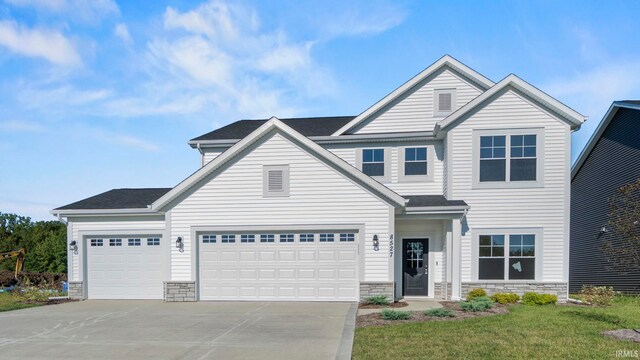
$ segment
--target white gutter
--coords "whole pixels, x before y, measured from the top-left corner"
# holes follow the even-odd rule
[[[148,208],[143,209],[139,208],[135,209],[81,209],[59,210],[58,211],[54,210],[50,211],[50,213],[57,217],[66,216],[102,216],[125,215],[137,215],[141,216],[158,215],[164,215],[164,212],[160,212],[152,210]]]
[[[397,133],[375,134],[342,135],[338,136],[312,136],[307,138],[319,144],[342,143],[367,142],[372,141],[382,142],[405,141],[427,141],[436,139],[432,131],[426,131],[422,132],[411,132]],[[213,140],[189,141],[188,143],[192,148],[196,148],[200,150],[202,146],[207,147],[223,147],[232,146],[242,139],[227,139],[223,140]]]

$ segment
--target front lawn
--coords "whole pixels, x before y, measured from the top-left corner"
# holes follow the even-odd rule
[[[616,358],[616,351],[623,350],[640,351],[640,344],[603,337],[600,332],[607,330],[629,328],[640,328],[640,297],[619,297],[612,306],[603,308],[569,305],[556,305],[536,306],[516,305],[511,307],[508,314],[454,321],[414,323],[386,326],[360,328],[356,329],[353,352],[353,359],[366,359],[471,358],[503,359],[508,358]]]
[[[0,312],[8,311],[37,306],[39,306],[42,304],[34,303],[25,303],[23,299],[10,292],[0,293]]]

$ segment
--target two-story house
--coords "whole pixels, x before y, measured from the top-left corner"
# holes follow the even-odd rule
[[[110,299],[164,299],[168,301],[222,300],[353,301],[377,294],[395,298],[415,296],[458,300],[471,288],[514,292],[535,291],[567,296],[568,278],[571,132],[578,129],[585,117],[512,74],[496,83],[449,56],[445,56],[357,116],[239,121],[190,140],[189,144],[201,154],[203,166],[172,189],[116,189],[51,211],[68,222],[70,296],[81,298]]]

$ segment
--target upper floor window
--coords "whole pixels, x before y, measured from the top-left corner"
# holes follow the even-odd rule
[[[366,175],[373,176],[385,176],[385,172],[384,149],[362,149],[362,170]]]
[[[405,148],[405,154],[404,175],[427,175],[427,168],[428,164],[427,159],[427,147],[418,147],[416,148]]]
[[[456,96],[455,89],[435,89],[434,92],[434,116],[445,116],[450,114],[455,110]]]
[[[263,196],[267,197],[274,196],[289,196],[289,165],[265,165],[263,168]]]
[[[513,130],[478,130],[474,132],[474,187],[538,187],[543,185],[542,153],[543,129],[515,129]]]

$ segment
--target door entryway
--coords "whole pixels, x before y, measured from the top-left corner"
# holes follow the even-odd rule
[[[408,296],[428,296],[428,246],[429,238],[409,239],[404,238],[403,243],[403,295]]]

